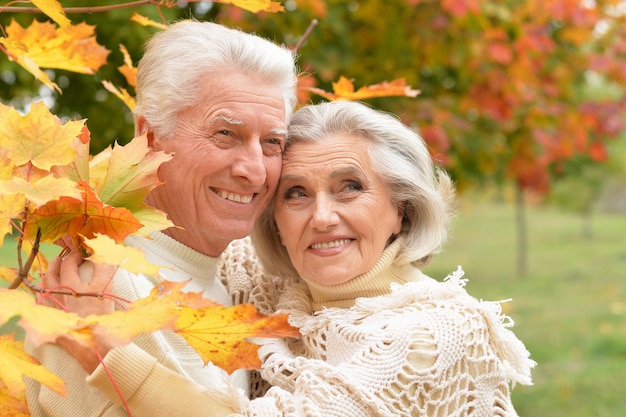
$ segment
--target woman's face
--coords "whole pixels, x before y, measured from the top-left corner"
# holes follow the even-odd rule
[[[388,187],[373,169],[367,148],[367,139],[349,135],[331,135],[318,143],[297,143],[291,146],[283,157],[283,168],[277,193],[274,215],[282,241],[297,272],[305,279],[324,285],[334,285],[344,283],[370,270],[378,260],[392,235],[401,232],[402,211],[392,203]]]

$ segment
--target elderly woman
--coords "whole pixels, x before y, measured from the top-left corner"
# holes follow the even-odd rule
[[[271,206],[256,224],[252,238],[266,271],[294,281],[280,297],[278,308],[290,314],[290,322],[301,329],[301,340],[270,340],[261,347],[262,376],[273,385],[264,397],[249,401],[224,381],[215,381],[214,389],[202,389],[157,363],[143,385],[162,388],[158,396],[154,390],[129,393],[127,400],[135,417],[144,415],[225,416],[413,416],[436,417],[465,416],[482,417],[517,416],[510,399],[509,383],[531,384],[530,371],[534,364],[524,346],[506,326],[498,304],[479,301],[466,293],[460,269],[441,282],[425,276],[420,269],[446,240],[454,189],[449,178],[435,168],[422,139],[395,118],[355,102],[333,102],[302,108],[291,120],[278,189]],[[93,378],[107,378],[104,373]]]
[[[282,294],[278,307],[289,313],[291,323],[301,329],[302,339],[294,342],[272,341],[261,348],[264,378],[274,386],[266,395],[276,399],[276,415],[367,416],[516,416],[509,393],[509,382],[531,383],[530,370],[534,364],[523,344],[504,325],[498,304],[480,302],[466,293],[460,269],[440,283],[419,271],[446,240],[453,190],[448,176],[435,169],[423,140],[395,118],[354,102],[332,102],[300,109],[291,122],[280,182],[271,210],[264,213],[254,229],[253,240],[266,271],[283,277],[297,275],[303,283]]]

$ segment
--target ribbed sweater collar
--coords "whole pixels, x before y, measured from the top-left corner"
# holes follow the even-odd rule
[[[379,259],[371,270],[343,284],[326,286],[305,279],[312,296],[312,306],[315,312],[327,307],[336,307],[347,308],[354,305],[356,298],[381,296],[391,293],[390,287],[392,283],[403,284],[420,278],[422,272],[410,264],[399,265],[393,264],[404,241],[404,237],[399,237],[386,248]]]
[[[162,265],[163,261],[176,270],[185,272],[194,276],[208,276],[212,278],[214,276],[217,262],[219,258],[211,257],[201,253],[183,244],[163,233],[157,230],[151,234],[149,239],[132,236],[126,239],[128,244],[138,247],[144,251],[149,261]]]

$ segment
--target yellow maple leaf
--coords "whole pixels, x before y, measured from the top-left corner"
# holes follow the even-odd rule
[[[148,262],[145,257],[145,253],[139,249],[119,244],[107,236],[97,233],[93,239],[85,239],[84,243],[91,251],[92,255],[86,258],[95,263],[103,263],[111,265],[116,265],[133,273],[158,276],[160,267]]]
[[[14,164],[11,157],[11,149],[5,148],[0,145],[0,180],[5,180],[9,179],[13,177],[13,172]],[[0,108],[0,120],[2,120],[1,114],[2,110]]]
[[[260,313],[252,304],[243,304],[231,307],[220,306],[186,311],[180,315],[176,324],[176,333],[183,337],[200,355],[207,364],[209,360],[229,373],[242,368],[250,370],[259,368],[261,364],[258,354],[259,346],[246,339],[250,338],[283,337],[300,337],[299,331],[288,323],[286,314],[267,315]]]
[[[164,230],[175,226],[167,216],[165,212],[145,204],[145,207],[138,209],[133,209],[132,213],[140,222],[144,226],[134,233],[143,236],[147,236],[156,230]]]
[[[58,178],[50,175],[32,182],[27,181],[19,177],[15,177],[7,181],[0,181],[0,194],[9,195],[21,194],[34,205],[33,209],[51,200],[55,200],[60,196],[65,196],[79,199],[81,196],[81,192],[76,186],[76,182],[64,177]]]
[[[13,232],[13,228],[12,219],[18,218],[25,208],[26,201],[23,195],[0,194],[0,246],[1,246],[6,235]]]
[[[53,165],[67,165],[75,158],[75,151],[71,145],[82,129],[85,121],[72,121],[62,124],[51,114],[43,102],[35,102],[32,106],[28,114],[24,117],[12,107],[6,106],[0,103],[0,147],[6,148],[11,151],[11,163],[17,166],[25,165],[30,162],[33,166],[48,171]]]
[[[28,333],[30,339],[36,347],[44,343],[54,343],[59,336],[67,336],[71,337],[84,346],[92,347],[96,346],[92,331],[82,318],[73,313],[69,313],[59,309],[36,304],[35,300],[31,294],[25,292],[0,288],[0,297],[2,308],[0,312],[0,323],[4,323],[15,316],[19,316],[18,325]]]
[[[304,89],[321,96],[331,101],[340,100],[347,100],[358,101],[372,98],[381,97],[403,96],[408,97],[416,97],[420,92],[407,85],[405,79],[398,79],[362,87],[355,91],[353,82],[342,75],[336,83],[332,83],[333,89],[333,94],[318,88],[310,87],[301,87]]]
[[[61,178],[62,177],[76,181],[84,180],[88,182],[90,178],[89,165],[91,158],[89,151],[90,132],[86,125],[84,125],[79,136],[72,142],[72,148],[74,149],[75,155],[74,159],[69,164],[62,166],[53,166],[50,171],[52,173],[57,177]]]
[[[71,24],[70,20],[67,18],[63,9],[63,8],[59,2],[55,0],[30,0],[32,3],[48,16],[60,26],[63,27],[67,26]]]
[[[173,330],[178,316],[188,310],[192,310],[219,305],[204,297],[198,292],[184,292],[183,289],[190,281],[180,282],[173,282],[164,280],[152,289],[150,295],[135,301],[126,309],[103,315],[92,315],[85,317],[85,321],[93,330],[94,334],[116,346],[123,345],[129,343],[138,335],[142,333],[151,333],[158,330]]]
[[[13,20],[6,29],[7,37],[0,38],[0,42],[4,45],[10,59],[14,60],[37,78],[51,88],[60,92],[60,88],[43,73],[40,68],[60,69],[87,74],[93,74],[104,64],[110,51],[97,43],[94,33],[95,26],[88,25],[84,22],[77,25],[70,25],[58,28],[52,22],[39,22],[35,20],[25,29]]]
[[[16,278],[18,274],[18,270],[15,268],[11,268],[3,266],[0,266],[0,279],[10,283],[11,282]]]
[[[274,13],[279,12],[284,12],[284,7],[278,2],[273,1],[269,0],[217,0],[218,3],[231,4],[238,7],[253,13],[257,13],[261,11]]]
[[[90,185],[95,189],[93,190],[98,190],[102,188],[105,177],[107,173],[109,160],[111,156],[112,150],[112,146],[109,145],[99,153],[95,155],[90,159],[89,164],[89,181]]]
[[[134,22],[138,23],[143,26],[148,27],[150,26],[153,27],[163,30],[167,29],[167,25],[160,23],[154,21],[149,18],[137,13],[134,13],[131,18],[131,21],[136,21]]]
[[[134,98],[126,89],[117,87],[109,81],[103,80],[102,83],[106,90],[110,92],[120,99],[129,109],[129,110],[133,111],[135,107],[136,103]]]
[[[24,395],[25,388],[23,377],[25,376],[35,380],[41,383],[58,394],[65,396],[66,392],[63,380],[42,366],[32,357],[25,352],[23,346],[23,342],[14,340],[12,335],[0,335],[0,381],[4,382],[6,388],[11,395],[19,398]]]
[[[130,209],[143,207],[147,196],[152,189],[161,184],[157,177],[157,170],[161,163],[171,160],[173,155],[158,151],[152,151],[148,144],[147,136],[143,135],[135,138],[124,146],[116,145],[112,148],[105,177],[100,188],[95,190],[104,203],[117,207],[125,207]]]
[[[0,417],[27,417],[31,415],[27,405],[25,395],[14,395],[10,393],[5,384],[0,382]]]
[[[128,84],[133,87],[136,87],[136,83],[137,69],[133,64],[133,62],[127,49],[124,45],[120,44],[120,51],[122,52],[124,60],[124,65],[119,67],[118,66],[118,71],[124,76]]]
[[[264,315],[249,304],[226,307],[203,297],[201,293],[182,291],[187,282],[177,282],[163,281],[151,291],[149,296],[133,302],[126,311],[117,311],[106,315],[90,316],[85,318],[94,334],[101,338],[105,338],[114,345],[128,344],[139,333],[148,333],[158,330],[173,330],[187,341],[200,355],[206,363],[210,361],[230,373],[237,369],[258,369],[260,362],[258,355],[258,345],[248,341],[247,338],[279,337],[300,337],[299,331],[288,324],[286,315]]]

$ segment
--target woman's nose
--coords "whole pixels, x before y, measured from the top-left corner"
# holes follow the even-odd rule
[[[315,202],[313,207],[313,211],[310,223],[311,227],[318,230],[327,230],[332,227],[337,225],[339,222],[339,216],[335,206],[335,202],[330,198],[324,195],[325,196],[316,196]]]

